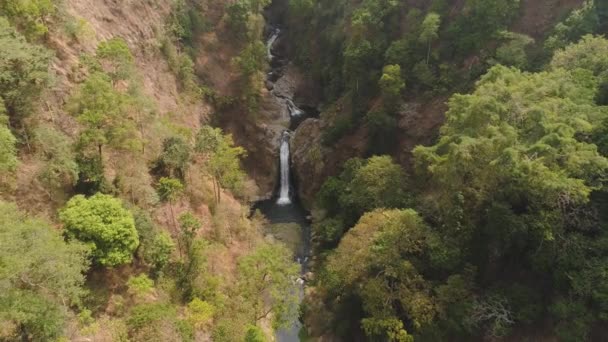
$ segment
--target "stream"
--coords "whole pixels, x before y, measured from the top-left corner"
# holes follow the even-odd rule
[[[294,252],[295,259],[301,266],[301,277],[295,280],[295,286],[294,291],[298,292],[301,301],[304,295],[304,276],[307,271],[307,264],[310,254],[310,227],[309,214],[301,204],[297,195],[296,186],[291,170],[290,145],[292,134],[300,123],[310,115],[306,111],[298,107],[294,102],[292,96],[287,96],[273,89],[271,93],[277,102],[283,105],[289,116],[289,125],[281,136],[279,146],[279,178],[272,198],[258,202],[254,205],[254,209],[260,210],[269,221],[271,234],[279,240],[287,244]],[[269,22],[266,30],[268,59],[271,68],[267,75],[267,85],[270,89],[274,88],[274,84],[282,78],[289,61],[284,57],[275,55],[273,48],[284,30]],[[300,341],[299,334],[302,327],[301,321],[296,320],[289,329],[277,330],[276,337],[277,342],[295,342]]]

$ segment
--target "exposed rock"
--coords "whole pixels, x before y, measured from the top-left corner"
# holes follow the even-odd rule
[[[293,136],[291,145],[292,151],[292,161],[298,187],[299,195],[305,205],[309,207],[316,192],[320,185],[318,182],[323,179],[324,159],[324,152],[321,143],[321,122],[317,119],[306,119],[298,128]]]

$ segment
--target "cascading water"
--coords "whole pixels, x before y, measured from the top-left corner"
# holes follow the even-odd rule
[[[291,204],[290,193],[290,169],[290,148],[289,143],[290,139],[290,135],[288,131],[285,131],[283,134],[280,149],[280,188],[279,197],[276,204],[283,205]]]
[[[285,76],[284,72],[288,68],[289,62],[280,51],[274,50],[277,42],[281,43],[281,30],[276,27],[271,26],[266,44],[268,58],[271,67],[267,79],[267,88],[274,90],[270,93],[275,97],[277,103],[283,106],[283,112],[289,112],[289,128],[285,130],[281,136],[279,149],[280,175],[278,191],[275,198],[257,202],[254,208],[262,211],[271,224],[287,224],[284,229],[290,235],[295,226],[301,237],[301,241],[297,242],[294,248],[294,259],[301,264],[301,277],[294,279],[294,290],[301,300],[304,296],[305,276],[307,269],[307,261],[310,254],[310,228],[309,213],[303,208],[298,199],[297,191],[293,191],[296,186],[291,184],[290,175],[290,148],[291,132],[295,130],[302,121],[309,117],[309,111],[298,108],[293,99],[293,91],[286,92],[284,88],[276,87],[281,78]],[[287,328],[276,331],[276,342],[299,342],[299,332],[303,326],[297,319]]]
[[[286,99],[287,106],[291,117],[297,117],[303,114],[304,114],[304,112],[294,104],[293,100],[289,99]]]
[[[270,60],[271,62],[274,57],[272,53],[272,49],[274,44],[279,36],[281,32],[281,30],[277,28],[275,29],[274,29],[272,34],[268,40],[267,43],[267,55],[269,62]]]

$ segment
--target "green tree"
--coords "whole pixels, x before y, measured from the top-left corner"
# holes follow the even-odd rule
[[[393,162],[391,158],[387,156],[376,156],[367,160],[365,165],[356,171],[352,180],[349,185],[349,189],[348,193],[341,197],[341,201],[358,209],[359,212],[364,212],[376,208],[387,208],[398,207],[404,204],[406,176],[402,168]]]
[[[83,288],[85,278],[84,273],[88,269],[87,250],[84,245],[77,242],[66,243],[59,232],[47,223],[24,215],[13,205],[0,201],[0,266],[0,324],[4,327],[0,333],[0,339],[13,340],[54,340],[61,335],[70,305],[78,305],[85,292]]]
[[[120,200],[108,195],[97,194],[89,198],[79,195],[73,197],[60,212],[59,216],[64,224],[67,238],[81,241],[91,248],[93,260],[101,265],[112,267],[131,262],[133,254],[139,245],[139,240],[135,226],[133,215],[125,208]]]
[[[47,23],[56,12],[56,3],[52,0],[33,0],[23,1],[1,0],[0,3],[0,11],[5,15],[21,30],[26,34],[29,39],[40,39],[48,33]]]
[[[218,204],[221,199],[221,187],[237,192],[241,187],[245,178],[245,174],[242,170],[240,164],[240,159],[246,155],[246,151],[242,147],[234,146],[234,142],[231,135],[224,135],[220,129],[204,126],[197,132],[195,150],[206,158],[206,167],[207,173],[213,178],[215,199]]]
[[[4,106],[2,101],[0,98],[0,175],[4,174],[11,173],[15,170],[18,164],[16,144],[17,140],[16,139],[8,127],[8,117],[5,116]]]
[[[544,48],[550,51],[564,48],[569,44],[578,40],[583,36],[594,33],[599,25],[599,18],[596,12],[596,7],[593,0],[587,0],[582,7],[574,9],[563,21],[558,23],[554,28],[552,34],[545,40]]]
[[[507,31],[499,32],[499,36],[506,41],[498,47],[496,51],[496,58],[499,63],[508,66],[514,66],[521,69],[526,67],[528,62],[526,51],[526,47],[534,43],[534,39],[526,35]]]
[[[42,91],[49,82],[49,64],[51,56],[49,52],[40,46],[27,43],[23,37],[12,28],[6,19],[0,16],[0,97],[3,101],[12,123],[17,125],[34,110],[34,106]],[[22,2],[8,1],[0,1],[0,8],[14,4],[22,4]]]
[[[427,44],[427,51],[426,64],[428,65],[430,58],[431,49],[431,45],[432,41],[438,38],[438,31],[441,23],[441,19],[439,15],[435,13],[432,12],[428,13],[423,22],[421,27],[421,31],[419,39],[422,42]]]
[[[110,78],[103,73],[95,72],[86,79],[70,102],[71,112],[76,116],[78,121],[84,128],[80,136],[80,146],[83,150],[90,146],[97,150],[99,160],[103,162],[103,148],[107,145],[113,148],[124,149],[137,149],[137,140],[133,138],[135,129],[133,122],[125,113],[125,96],[114,89]]]
[[[171,215],[171,221],[173,222],[174,228],[177,228],[173,206],[174,202],[178,200],[183,194],[185,188],[183,183],[179,179],[163,177],[159,181],[157,187],[157,191],[159,195],[160,200],[167,203],[168,201]]]
[[[34,137],[33,141],[36,151],[39,156],[45,163],[39,175],[39,179],[50,189],[58,189],[65,185],[74,185],[78,178],[79,169],[73,149],[72,142],[65,134],[49,125],[40,125],[34,131]]]
[[[251,325],[247,328],[247,332],[245,338],[245,342],[267,342],[267,339],[262,330],[262,329],[256,326]]]
[[[163,150],[157,162],[159,167],[164,168],[170,177],[177,177],[181,179],[184,179],[190,161],[191,153],[191,147],[182,137],[177,136],[166,139],[163,143]]]
[[[402,92],[405,87],[405,82],[402,77],[401,72],[401,67],[398,65],[386,65],[383,69],[382,75],[379,81],[379,85],[383,96],[389,108],[392,108],[394,103],[397,102]]]
[[[608,78],[608,40],[599,36],[585,35],[578,43],[569,45],[563,49],[556,52],[550,64],[552,69],[557,69],[562,68],[568,70],[582,69],[591,71],[593,75]]]
[[[157,234],[154,238],[151,243],[147,248],[144,253],[144,257],[146,262],[152,265],[154,271],[153,275],[158,275],[170,261],[171,255],[174,249],[175,245],[172,238],[168,233],[163,231]]]
[[[128,79],[133,75],[135,66],[134,65],[134,59],[130,50],[125,40],[121,38],[112,38],[99,44],[97,48],[96,55],[99,60],[103,62],[104,68],[107,69],[113,81],[124,80]]]
[[[276,244],[265,244],[255,249],[251,254],[241,257],[238,263],[238,278],[237,283],[238,295],[242,300],[242,308],[248,308],[251,314],[250,322],[255,325],[272,314],[272,321],[275,328],[288,326],[297,316],[297,296],[294,281],[299,275],[299,266],[289,259],[290,251],[282,245]]]
[[[437,304],[432,295],[432,283],[425,279],[419,268],[429,267],[425,261],[443,253],[443,246],[438,243],[438,238],[427,227],[415,211],[408,210],[378,210],[364,215],[355,226],[344,237],[335,252],[328,258],[324,282],[327,287],[327,299],[332,301],[339,297],[349,298],[353,295],[361,304],[365,317],[352,317],[360,320],[368,338],[395,341],[410,341],[413,339],[405,329],[403,321],[412,322],[412,326],[416,330],[433,321],[437,311]],[[336,301],[335,305],[343,305]]]

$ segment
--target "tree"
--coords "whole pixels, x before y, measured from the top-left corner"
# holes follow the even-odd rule
[[[168,233],[163,231],[157,234],[152,241],[150,245],[144,252],[144,257],[147,263],[151,264],[154,271],[153,275],[158,275],[170,261],[171,255],[174,249],[175,245],[172,238]]]
[[[111,77],[113,81],[124,80],[129,79],[133,73],[134,65],[134,59],[128,46],[124,39],[117,37],[100,43],[97,49],[97,58],[103,62],[105,68],[109,69],[108,73]]]
[[[11,173],[15,170],[18,164],[16,145],[17,140],[7,126],[8,124],[8,119],[5,115],[4,107],[1,97],[0,100],[0,175]]]
[[[335,252],[328,259],[323,281],[327,289],[326,299],[334,302],[337,307],[343,305],[338,298],[360,302],[364,317],[352,317],[359,320],[369,338],[393,341],[410,341],[413,339],[405,329],[403,321],[412,322],[413,329],[418,329],[434,320],[437,310],[437,305],[432,295],[432,285],[423,275],[421,268],[429,267],[425,260],[433,259],[443,253],[443,249],[437,237],[427,228],[422,219],[413,209],[404,210],[378,210],[365,214],[354,227],[345,235]]]
[[[96,147],[99,160],[103,162],[103,147],[108,145],[114,148],[125,149],[135,149],[137,145],[137,140],[133,139],[135,129],[132,121],[125,114],[125,96],[114,89],[110,77],[100,72],[93,72],[80,87],[70,102],[71,111],[77,118],[78,122],[85,127],[80,136],[80,146],[82,150],[90,146]]]
[[[13,340],[54,340],[61,335],[68,310],[71,305],[78,305],[85,292],[83,288],[85,279],[84,274],[88,268],[87,247],[77,242],[66,243],[58,231],[45,222],[26,216],[17,209],[15,205],[0,201],[0,266],[0,324],[4,327],[0,333],[0,339]]]
[[[597,147],[591,143],[575,138],[580,134],[590,134],[595,129],[592,123],[603,119],[607,114],[594,104],[595,85],[589,82],[589,75],[572,74],[561,70],[549,73],[528,74],[500,66],[492,68],[478,83],[477,89],[472,95],[457,95],[451,98],[447,124],[442,128],[442,139],[433,147],[417,147],[414,152],[418,165],[431,174],[434,182],[439,182],[445,200],[454,204],[453,195],[463,196],[467,218],[474,218],[482,205],[492,198],[501,198],[502,189],[506,192],[502,200],[513,201],[509,206],[523,205],[531,210],[558,210],[559,199],[564,196],[576,203],[585,203],[590,192],[600,186],[596,177],[606,171],[608,161],[597,153]],[[538,222],[537,229],[548,229],[541,234],[547,237],[552,236],[551,227]],[[542,220],[548,217],[540,212],[537,217],[528,211],[526,224],[532,224],[532,216]],[[444,213],[453,212],[453,209],[444,208]],[[502,184],[517,184],[506,188]],[[507,98],[497,94],[510,94]],[[569,85],[567,89],[562,88],[565,84]]]
[[[383,69],[382,75],[379,81],[379,85],[383,96],[389,107],[393,107],[393,105],[399,98],[401,93],[405,87],[405,83],[402,77],[401,72],[401,67],[398,65],[386,65]]]
[[[43,37],[49,32],[46,23],[50,18],[57,11],[53,0],[32,0],[25,2],[21,1],[1,0],[0,3],[0,11],[10,19],[19,29],[24,31],[29,39],[35,40]]]
[[[157,187],[157,191],[161,200],[161,201],[170,203],[169,204],[171,215],[171,220],[174,224],[174,228],[177,230],[174,211],[173,208],[173,204],[183,193],[184,189],[184,185],[180,180],[172,178],[164,177],[160,179]]]
[[[224,135],[220,129],[204,126],[197,132],[195,150],[207,159],[206,171],[213,179],[215,199],[218,204],[221,199],[221,188],[223,187],[231,190],[235,192],[241,188],[245,175],[240,166],[240,159],[246,155],[246,151],[242,147],[234,146],[234,142],[231,135]]]
[[[599,5],[595,4],[593,0],[586,0],[582,7],[574,9],[564,20],[556,25],[555,26],[552,33],[545,41],[544,46],[546,49],[552,51],[564,48],[571,43],[576,41],[585,35],[592,34],[599,26],[599,18],[595,8]],[[597,3],[601,2],[595,1]]]
[[[0,97],[3,101],[12,124],[18,124],[33,111],[36,102],[49,80],[49,69],[50,54],[46,49],[26,42],[22,36],[12,28],[6,19],[0,16]],[[19,4],[22,2],[0,1],[0,9],[10,3]]]
[[[550,64],[551,68],[555,70],[561,68],[568,70],[582,69],[591,71],[593,75],[608,78],[608,45],[608,40],[599,36],[585,35],[578,43],[569,45],[563,49],[556,52]]]
[[[166,170],[170,177],[176,177],[183,179],[187,171],[191,153],[191,146],[182,138],[178,136],[166,138],[163,144],[163,150],[158,160],[159,166]]]
[[[291,254],[288,249],[282,245],[276,244],[265,244],[256,248],[251,254],[243,256],[238,263],[238,278],[237,282],[238,294],[242,300],[242,307],[251,309],[251,324],[255,325],[272,314],[272,321],[275,328],[287,326],[297,317],[297,292],[295,288],[294,280],[299,276],[299,266],[286,257]]]
[[[247,328],[247,332],[245,338],[245,342],[267,342],[267,339],[262,330],[262,329],[256,326],[251,325]]]
[[[113,267],[131,262],[133,254],[139,244],[139,240],[133,216],[123,205],[120,200],[108,195],[97,194],[89,198],[79,195],[73,197],[60,212],[59,216],[65,227],[65,234],[69,240],[79,240],[91,248],[93,260],[103,266]]]
[[[419,39],[421,42],[426,43],[428,47],[427,52],[426,64],[428,65],[430,57],[431,47],[432,41],[438,38],[438,33],[439,27],[441,23],[441,19],[439,15],[435,13],[431,12],[428,13],[423,22],[421,27],[421,31]]]
[[[74,185],[78,178],[79,169],[73,149],[72,142],[66,135],[49,125],[39,125],[34,131],[34,137],[33,141],[38,155],[45,163],[39,175],[39,179],[50,189],[56,189],[66,185]]]
[[[534,43],[534,39],[526,35],[506,31],[504,31],[499,34],[502,39],[506,41],[497,48],[496,53],[496,58],[500,64],[508,66],[514,66],[521,69],[526,67],[528,62],[527,60],[526,47]]]

